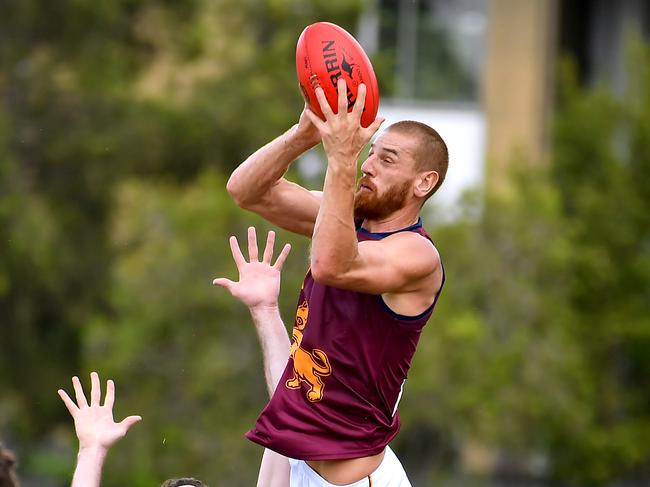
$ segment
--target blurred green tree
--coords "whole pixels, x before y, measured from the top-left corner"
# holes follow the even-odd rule
[[[295,120],[303,103],[296,85],[293,50],[300,30],[313,21],[328,19],[352,29],[360,5],[339,0],[324,2],[204,0],[138,2],[125,0],[98,3],[87,0],[55,2],[23,0],[6,2],[0,21],[0,230],[2,249],[0,253],[0,391],[0,433],[16,444],[27,472],[62,473],[71,465],[57,466],[52,446],[59,443],[56,425],[69,423],[53,392],[73,375],[95,367],[94,357],[83,352],[90,323],[115,312],[110,275],[117,251],[110,244],[110,224],[117,184],[134,176],[168,185],[191,184],[208,167],[227,173],[253,149],[286,128]],[[219,223],[213,224],[214,237],[221,237]]]
[[[145,419],[142,428],[114,453],[112,474],[105,485],[151,485],[173,475],[188,474],[233,486],[254,485],[262,451],[242,437],[268,399],[259,349],[249,312],[224,290],[211,285],[212,278],[220,276],[236,277],[236,270],[226,241],[231,233],[245,243],[246,227],[253,222],[260,231],[260,245],[267,226],[256,218],[245,218],[223,190],[225,179],[208,170],[194,184],[183,186],[126,181],[118,188],[112,227],[112,242],[116,255],[110,278],[111,313],[97,318],[90,326],[86,338],[85,361],[116,378],[122,403],[142,413]],[[279,239],[292,241],[294,249],[283,274],[283,288],[297,290],[306,269],[306,239],[281,232]],[[282,302],[286,323],[291,326],[295,305],[295,293],[284,292]]]
[[[648,294],[650,279],[650,191],[650,48],[637,42],[630,45],[629,91],[618,98],[606,87],[580,88],[568,62],[564,68],[549,165],[532,168],[525,159],[516,163],[508,193],[468,197],[459,221],[438,227],[434,233],[449,279],[430,327],[424,333],[401,408],[407,427],[397,439],[407,465],[412,462],[415,484],[441,483],[451,471],[465,470],[465,476],[473,470],[471,455],[480,452],[478,473],[517,475],[524,479],[539,478],[574,485],[607,485],[624,478],[648,479],[650,423],[650,300]]]
[[[110,2],[13,0],[5,3],[0,26],[0,434],[17,442],[26,472],[66,481],[70,474],[73,447],[69,420],[54,391],[72,376],[97,368],[118,382],[118,415],[141,412],[145,419],[109,460],[106,485],[154,485],[169,475],[190,474],[231,485],[251,485],[256,475],[259,450],[241,437],[266,400],[259,353],[246,311],[222,291],[209,286],[212,276],[235,273],[224,240],[261,221],[235,208],[223,192],[226,175],[249,153],[290,125],[302,105],[295,83],[293,49],[299,32],[310,22],[329,19],[353,31],[360,5],[356,2],[268,0],[114,1]],[[443,482],[448,472],[471,471],[468,451],[480,444],[497,469],[579,485],[602,485],[648,469],[650,426],[650,297],[649,206],[650,144],[650,54],[645,46],[632,49],[629,92],[619,99],[603,88],[583,90],[569,73],[564,79],[549,168],[529,168],[512,175],[512,193],[468,198],[458,221],[443,225],[429,221],[446,266],[448,282],[432,322],[423,335],[401,408],[405,426],[396,443],[416,486]],[[283,311],[290,325],[296,292],[306,265],[306,241],[281,234],[295,245],[284,278]],[[377,72],[390,71],[380,60]]]
[[[588,429],[575,436],[569,429],[555,439],[565,452],[556,458],[558,476],[593,484],[607,482],[625,473],[647,469],[650,464],[650,444],[643,439],[650,437],[650,390],[647,385],[650,374],[650,246],[650,193],[647,188],[650,177],[650,48],[637,41],[630,43],[628,59],[629,86],[624,96],[616,97],[606,89],[598,88],[585,93],[581,91],[571,70],[567,68],[555,135],[553,180],[560,192],[563,210],[573,233],[572,244],[577,250],[566,271],[570,302],[576,316],[572,327],[589,364],[586,381],[592,389],[591,409],[586,416]],[[589,468],[577,473],[574,468],[575,464],[588,464]]]

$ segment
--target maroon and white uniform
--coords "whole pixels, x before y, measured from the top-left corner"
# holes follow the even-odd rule
[[[301,289],[293,332],[291,356],[273,396],[253,427],[246,435],[250,440],[290,458],[305,460],[340,460],[379,454],[397,434],[400,424],[397,407],[421,332],[432,312],[440,293],[429,308],[418,316],[402,316],[395,313],[385,304],[381,296],[340,289],[317,283],[308,271]],[[358,241],[379,240],[397,232],[410,231],[429,238],[420,221],[415,225],[390,233],[371,233],[362,228],[357,231]]]

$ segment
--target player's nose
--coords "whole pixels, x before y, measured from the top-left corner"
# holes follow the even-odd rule
[[[374,161],[375,155],[371,155],[362,163],[361,167],[361,171],[364,175],[373,176],[374,176]]]

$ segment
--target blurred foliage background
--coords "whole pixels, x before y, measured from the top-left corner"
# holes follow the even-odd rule
[[[92,369],[117,382],[116,416],[141,413],[145,419],[110,454],[103,485],[152,486],[171,476],[193,475],[215,485],[247,486],[255,483],[261,451],[242,437],[266,401],[259,349],[246,309],[211,284],[213,276],[235,276],[226,237],[244,234],[247,226],[270,227],[234,206],[224,189],[230,171],[253,150],[294,124],[302,105],[293,70],[295,41],[306,24],[326,18],[354,32],[361,5],[343,0],[299,2],[287,0],[88,1],[5,0],[0,29],[0,439],[18,452],[24,485],[61,486],[70,481],[76,447],[71,421],[55,393],[76,373],[86,379]],[[448,281],[437,311],[424,332],[401,407],[404,428],[394,445],[415,485],[618,485],[625,481],[649,482],[650,466],[650,48],[638,42],[629,50],[630,87],[624,96],[615,96],[603,87],[580,89],[569,61],[564,66],[548,165],[532,168],[524,160],[512,174],[508,194],[467,193],[458,219],[439,224],[434,203],[424,218],[444,258]],[[308,241],[280,231],[280,240],[294,244],[283,278],[282,309],[288,324],[307,263]],[[499,467],[488,479],[465,469],[471,458],[495,458]],[[437,83],[453,85],[459,74],[452,68],[448,79]],[[390,71],[379,52],[376,72]],[[390,95],[394,87],[379,78],[383,94]]]

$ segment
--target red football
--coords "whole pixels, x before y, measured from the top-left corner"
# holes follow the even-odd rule
[[[372,65],[363,49],[353,36],[337,25],[326,22],[319,22],[307,26],[299,37],[296,50],[296,64],[297,74],[302,93],[309,107],[323,119],[324,117],[315,94],[315,87],[321,85],[331,108],[336,114],[338,105],[337,81],[341,76],[345,79],[347,86],[348,112],[352,109],[357,97],[358,84],[365,83],[367,90],[364,111],[361,120],[362,127],[367,127],[376,119],[379,103],[379,93],[377,81]]]

